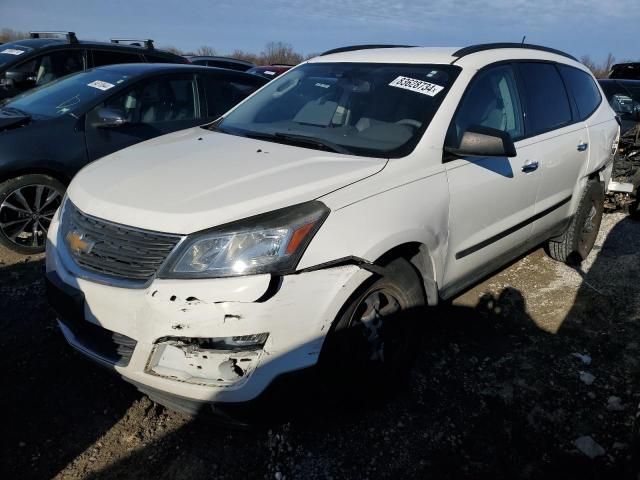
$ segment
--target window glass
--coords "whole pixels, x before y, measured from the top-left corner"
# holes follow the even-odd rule
[[[413,150],[428,126],[460,70],[457,66],[448,65],[329,62],[306,63],[272,81],[228,115],[216,128],[226,133],[259,138],[279,143],[299,145],[308,148],[384,158],[405,156]]]
[[[482,126],[497,129],[509,133],[514,140],[522,138],[524,134],[523,116],[518,93],[514,72],[511,66],[500,66],[483,71],[474,79],[462,101],[450,128],[447,143],[454,145],[459,145],[463,133],[472,126]]]
[[[525,89],[522,96],[525,100],[525,109],[528,120],[528,126],[531,130],[527,135],[532,136],[569,124],[572,120],[571,106],[562,79],[555,66],[549,63],[523,63],[518,64]]]
[[[50,117],[59,116],[71,113],[83,112],[87,105],[108,95],[109,90],[129,80],[128,76],[121,73],[97,69],[88,71],[78,72],[55,81],[45,86],[33,89],[8,101],[3,108],[14,108],[34,116]]]
[[[128,122],[135,124],[141,123],[150,124],[173,121],[188,120],[198,118],[194,92],[194,83],[191,77],[169,79],[165,78],[143,82],[125,93],[105,102],[104,106],[119,111]]]
[[[169,63],[166,57],[150,54],[145,54],[146,58],[149,63]]]
[[[205,94],[207,99],[208,117],[217,118],[225,113],[242,100],[258,89],[264,83],[251,79],[235,78],[231,76],[221,76],[207,75],[204,80]]]
[[[110,51],[95,50],[93,53],[93,63],[95,67],[106,65],[129,63],[141,63],[142,59],[140,55],[133,53]]]
[[[590,116],[596,109],[600,103],[601,99],[600,93],[594,81],[590,75],[578,69],[564,65],[559,65],[560,70],[567,86],[575,99],[581,121]]]

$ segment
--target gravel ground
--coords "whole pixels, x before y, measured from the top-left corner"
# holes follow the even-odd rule
[[[43,258],[23,258],[0,251],[0,369],[4,372],[0,400],[3,415],[0,442],[0,478],[114,479],[135,478],[183,479],[202,478],[329,479],[352,478],[505,478],[619,479],[632,477],[631,454],[633,416],[640,398],[640,225],[621,214],[606,215],[595,250],[579,271],[554,262],[538,249],[425,318],[421,350],[410,385],[383,401],[329,407],[319,402],[310,402],[281,422],[245,431],[224,428],[207,417],[192,418],[160,408],[109,372],[81,358],[67,346],[44,299]]]

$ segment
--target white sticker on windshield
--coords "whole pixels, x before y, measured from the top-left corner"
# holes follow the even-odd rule
[[[110,89],[114,87],[114,85],[110,83],[102,81],[97,80],[88,84],[88,86],[101,90],[105,91]]]
[[[277,72],[267,70],[263,72],[266,74],[269,75],[275,75],[276,73]]]
[[[5,49],[1,51],[0,50],[0,54],[19,55],[20,55],[26,52],[23,50],[14,49],[8,48],[10,49]]]
[[[388,85],[427,95],[432,97],[436,95],[445,88],[435,84],[420,80],[402,76],[399,76]]]

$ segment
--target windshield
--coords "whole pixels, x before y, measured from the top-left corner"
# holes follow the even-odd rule
[[[3,109],[13,109],[27,114],[48,117],[54,117],[74,112],[95,99],[105,96],[105,92],[127,81],[131,76],[118,72],[100,69],[95,69],[76,73],[29,91],[2,104]]]
[[[401,157],[411,152],[423,134],[460,70],[457,66],[446,65],[371,64],[365,63],[308,63],[294,69],[270,83],[230,113],[215,127],[222,132],[344,153],[381,157]]]
[[[32,48],[15,43],[0,44],[0,66],[18,59],[24,55],[32,50]]]

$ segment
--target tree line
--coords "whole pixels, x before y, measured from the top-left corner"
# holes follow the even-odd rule
[[[261,52],[257,53],[248,52],[243,50],[237,49],[229,53],[221,53],[211,46],[203,46],[191,51],[184,51],[172,46],[165,46],[160,48],[180,55],[219,56],[226,56],[248,61],[258,65],[288,64],[293,65],[297,64],[304,60],[317,55],[313,54],[306,55],[295,50],[292,45],[284,42],[277,41],[267,42],[265,47]],[[591,59],[589,55],[584,55],[579,60],[590,69],[598,79],[607,77],[612,65],[617,62],[614,55],[610,52],[603,62],[597,62]],[[0,31],[0,43],[4,43],[29,37],[28,32],[23,32],[8,28],[2,28]]]

